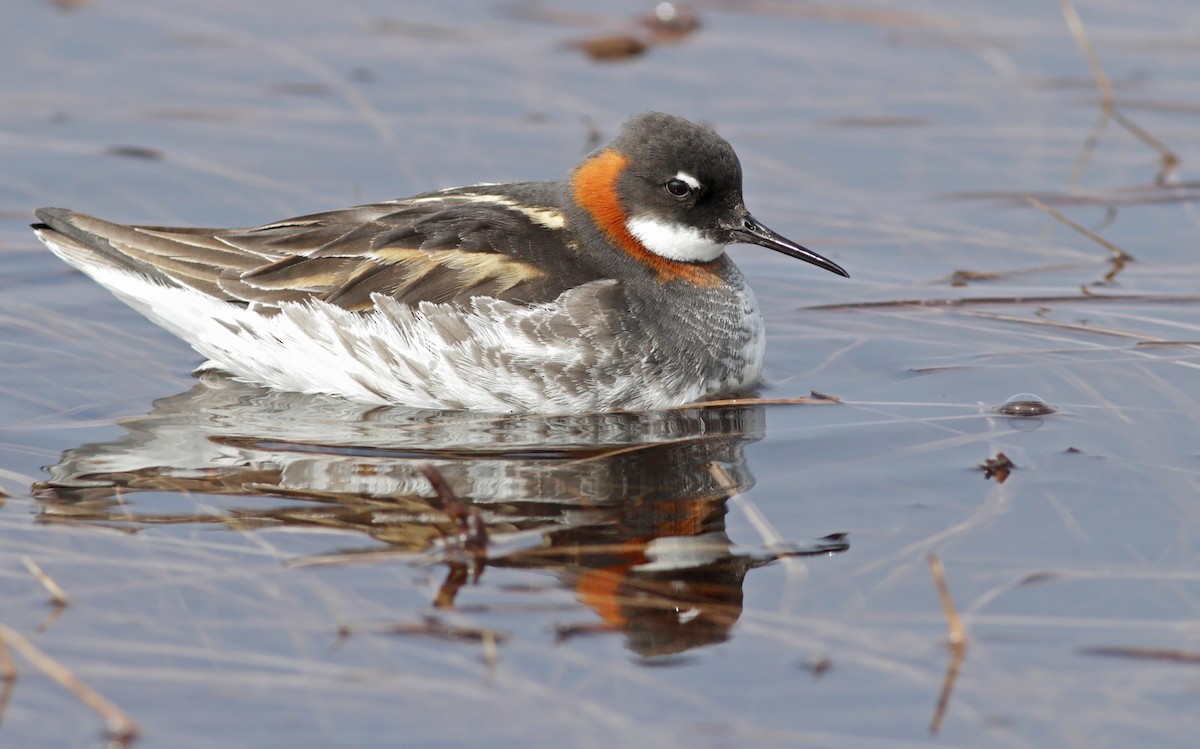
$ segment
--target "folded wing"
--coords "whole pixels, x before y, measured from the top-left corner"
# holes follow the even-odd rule
[[[108,266],[168,284],[189,287],[216,298],[265,312],[284,303],[320,300],[350,311],[367,311],[373,308],[372,294],[383,294],[405,304],[463,302],[480,295],[523,304],[549,302],[573,285],[598,278],[577,267],[571,274],[548,268],[543,258],[560,265],[570,254],[544,251],[551,244],[564,242],[562,225],[552,208],[534,208],[497,196],[459,191],[362,206],[295,218],[250,229],[216,229],[127,226],[64,209],[39,209],[38,233],[58,247],[66,260],[86,272],[90,266]]]

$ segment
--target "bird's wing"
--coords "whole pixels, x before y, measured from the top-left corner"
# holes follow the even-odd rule
[[[567,288],[598,278],[582,268],[564,274],[566,233],[561,215],[553,206],[537,206],[485,191],[467,192],[462,189],[294,218],[250,229],[215,229],[126,226],[63,209],[39,209],[38,234],[66,251],[65,258],[85,271],[88,265],[109,265],[168,283],[189,287],[221,299],[268,309],[284,303],[320,300],[355,312],[373,309],[373,294],[387,295],[403,303],[462,302],[479,295],[525,304],[551,301]]]

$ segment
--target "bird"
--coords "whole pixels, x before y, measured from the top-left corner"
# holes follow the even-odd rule
[[[561,180],[510,183],[483,183],[283,220],[252,228],[224,229],[124,225],[63,208],[38,208],[34,233],[50,250],[208,359],[200,368],[222,370],[238,379],[280,390],[326,394],[356,401],[438,410],[554,414],[657,410],[750,392],[761,380],[765,347],[764,322],[753,292],[725,250],[732,242],[759,245],[848,278],[841,266],[769,229],[749,213],[743,200],[741,164],[732,146],[711,128],[668,113],[645,112],[628,120],[613,140],[584,158]]]

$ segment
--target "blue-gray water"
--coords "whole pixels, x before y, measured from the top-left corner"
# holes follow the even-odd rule
[[[1200,342],[1195,165],[1200,157],[1200,12],[1188,3],[1080,2],[1078,8],[1125,115],[1180,156],[1180,168],[1157,186],[1158,152],[1102,112],[1090,70],[1056,3],[696,3],[699,31],[630,60],[596,63],[569,46],[582,38],[632,32],[653,3],[195,3],[92,0],[68,11],[49,1],[8,4],[0,35],[0,490],[0,617],[139,721],[142,746],[643,746],[1064,747],[1191,746],[1200,729],[1194,664],[1086,654],[1089,646],[1200,652]],[[844,403],[569,420],[492,420],[370,409],[191,377],[198,356],[43,250],[27,228],[35,206],[60,205],[139,224],[245,225],[464,182],[556,178],[629,115],[652,107],[712,123],[735,145],[745,165],[747,204],[763,222],[843,264],[849,281],[753,248],[734,248],[769,318],[768,397],[831,393]],[[103,720],[22,659],[0,723],[0,744],[47,747],[103,746]],[[463,551],[443,553],[450,526],[415,468],[431,459],[489,524],[493,546],[477,585]],[[925,558],[933,551],[942,558],[970,642],[936,737],[929,731],[949,663],[945,621]],[[1025,201],[1033,195],[1135,257],[1108,283],[1109,251]],[[992,408],[1025,391],[1059,408],[1041,419],[1010,419]],[[73,598],[57,616],[22,558],[41,565]],[[1001,451],[1017,466],[1002,484],[976,467]],[[766,563],[773,543],[816,554]],[[855,305],[950,298],[955,306]]]

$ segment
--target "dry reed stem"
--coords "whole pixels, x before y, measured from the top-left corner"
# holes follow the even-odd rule
[[[701,408],[707,408],[739,406],[794,405],[824,405],[840,403],[840,399],[834,396],[813,393],[813,396],[766,398],[736,398],[696,402],[670,407],[663,410],[683,410]]]
[[[814,305],[803,309],[822,311],[841,311],[910,308],[941,308],[964,307],[980,305],[1035,304],[1039,305],[1086,302],[1090,303],[1113,302],[1181,304],[1194,304],[1200,302],[1200,296],[1186,295],[1126,294],[1084,294],[1074,295],[936,298],[930,299],[906,299]]]
[[[58,683],[82,702],[106,720],[108,730],[115,741],[122,746],[126,745],[138,735],[139,728],[135,721],[120,708],[82,681],[64,665],[47,654],[25,636],[0,622],[0,650],[6,650],[6,646],[10,646],[43,673]],[[7,667],[12,668],[10,658]]]
[[[1031,196],[1025,196],[1026,202],[1080,233],[1110,251],[1115,261],[1122,264],[1135,258],[1113,243],[1067,217],[1056,209]]]
[[[66,607],[70,602],[70,598],[65,592],[33,559],[28,556],[23,556],[22,561],[30,572],[43,586],[51,596],[55,605],[59,607]]]
[[[1085,140],[1068,179],[1069,188],[1073,192],[1079,189],[1082,178],[1093,155],[1100,142],[1101,137],[1111,117],[1108,111],[1102,106],[1099,118]]]
[[[1061,7],[1068,27],[1085,57],[1090,68],[1097,87],[1100,91],[1103,105],[1107,108],[1112,106],[1115,100],[1115,90],[1102,65],[1095,51],[1081,19],[1070,0],[1060,0]]]
[[[1097,646],[1082,648],[1078,651],[1082,654],[1127,658],[1151,660],[1192,665],[1200,665],[1200,652],[1149,647],[1127,646]]]
[[[965,632],[955,606],[946,580],[944,567],[940,559],[934,552],[928,556],[928,561],[948,625],[949,633],[949,641],[952,646],[958,646],[965,643]]]
[[[0,683],[3,687],[0,691],[0,725],[2,725],[5,713],[13,692],[17,675],[14,663],[6,645],[0,640]]]
[[[944,566],[936,553],[930,553],[927,558],[947,622],[952,653],[952,660],[948,667],[935,712],[930,725],[930,733],[935,734],[939,731],[947,709],[955,682],[962,665],[967,644],[964,628],[953,601],[945,576]]]
[[[965,652],[965,645],[952,646],[952,658],[945,675],[941,691],[929,729],[930,735],[936,735],[939,731],[945,717],[956,680],[963,664]]]
[[[1111,106],[1107,109],[1113,118],[1130,132],[1159,153],[1162,163],[1162,167],[1154,182],[1161,185],[1165,184],[1167,179],[1175,170],[1180,162],[1179,156],[1156,137],[1135,123],[1120,111]]]
[[[42,620],[34,631],[36,635],[41,635],[48,631],[57,621],[67,609],[65,606],[55,605],[51,608],[46,618]]]
[[[499,661],[497,638],[495,634],[492,630],[485,629],[482,633],[482,643],[484,659],[488,669],[489,675],[493,672]]]
[[[725,466],[717,462],[709,463],[709,473],[719,484],[722,491],[730,493],[727,502],[737,502],[743,514],[758,533],[764,544],[770,546],[781,545],[785,542],[784,538],[756,505],[743,494],[739,492],[737,482]]]
[[[1159,153],[1162,164],[1161,168],[1155,179],[1158,184],[1164,184],[1180,163],[1179,156],[1157,138],[1125,116],[1116,109],[1115,90],[1110,79],[1107,75],[1093,46],[1082,21],[1070,0],[1059,0],[1068,28],[1086,59],[1097,87],[1101,95],[1101,106],[1102,114],[1110,116],[1130,133]]]
[[[15,680],[17,675],[14,662],[7,646],[0,637],[0,680],[7,683]]]
[[[967,317],[1061,330],[1070,331],[1088,335],[1100,335],[1130,340],[1140,343],[1149,342],[1164,342],[1159,339],[1149,339],[1145,335],[1112,328],[1106,328],[1085,324],[1080,324],[1056,321],[1039,317],[1028,317],[1016,315],[1009,315],[976,310],[962,310],[958,314]]]

